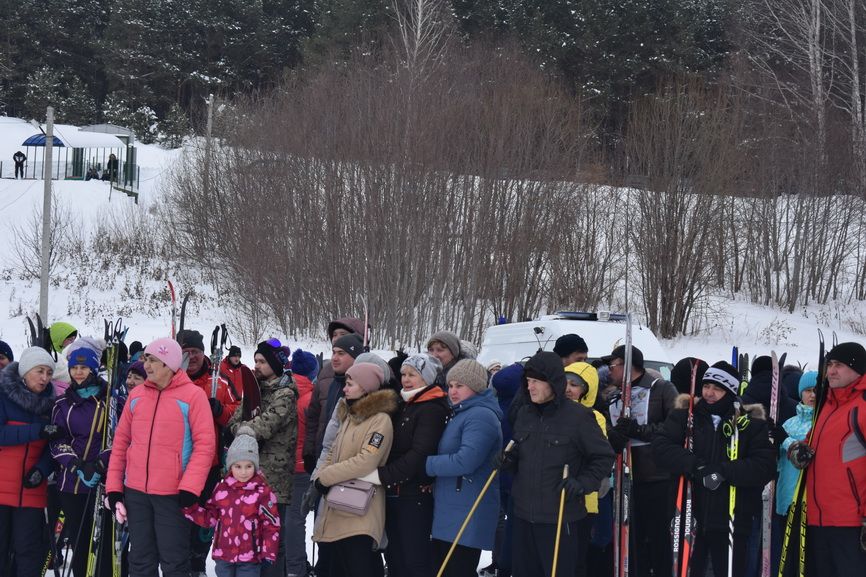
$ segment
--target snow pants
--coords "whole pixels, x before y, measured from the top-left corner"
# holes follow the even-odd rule
[[[430,537],[432,529],[433,515],[433,502],[432,493],[415,496],[397,496],[388,495],[386,499],[386,531],[388,543],[385,555],[390,575],[405,577],[429,577],[435,574]]]
[[[177,495],[152,495],[126,488],[124,501],[128,514],[128,524],[131,547],[129,554],[129,573],[131,577],[159,577],[159,570],[162,569],[162,577],[190,577],[190,523],[183,515]]]
[[[866,570],[866,553],[860,548],[860,527],[824,527],[808,526],[806,536],[806,577],[844,577],[858,575],[863,575]]]
[[[0,564],[0,572],[4,575],[14,575],[18,577],[40,577],[48,549],[45,539],[45,514],[43,509],[31,507],[13,507],[0,505]],[[14,551],[16,572],[7,574],[7,567]]]
[[[513,524],[513,544],[512,577],[549,577],[551,574],[557,526],[556,524],[531,523],[515,516]],[[576,572],[577,554],[579,550],[580,520],[569,522],[564,522],[561,531],[556,577],[572,577]]]

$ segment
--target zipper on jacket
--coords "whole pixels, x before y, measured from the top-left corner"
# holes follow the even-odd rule
[[[846,471],[848,479],[852,493],[854,499],[857,504],[857,510],[859,511],[861,507],[861,503],[858,491],[857,490],[857,485],[855,480],[854,475],[850,467],[846,467]]]
[[[27,468],[26,466],[28,454],[29,454],[30,442],[27,442],[25,446],[25,451],[24,456],[22,460],[22,473],[21,477],[22,481],[20,485],[19,498],[19,502],[18,506],[23,508],[23,496],[25,488],[23,481],[27,473]]]
[[[149,469],[150,471],[149,462],[152,442],[152,438],[155,420],[161,395],[164,389],[159,390],[157,400],[155,404],[149,434],[147,450],[145,478],[145,493],[147,493],[149,481]]]

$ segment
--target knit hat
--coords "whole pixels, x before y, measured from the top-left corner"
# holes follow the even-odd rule
[[[29,371],[38,366],[47,366],[53,370],[56,364],[54,358],[44,349],[40,347],[29,347],[23,351],[19,359],[18,370],[19,376],[24,377]]]
[[[409,366],[419,373],[424,381],[428,386],[434,384],[439,374],[442,370],[442,366],[438,359],[426,353],[419,353],[411,356],[404,360],[401,366]]]
[[[145,348],[144,353],[152,356],[164,363],[172,372],[177,372],[181,366],[183,354],[180,344],[174,340],[168,337],[163,337],[152,342]]]
[[[370,352],[364,352],[355,359],[355,363],[372,363],[377,365],[382,370],[384,383],[388,383],[392,380],[394,375],[388,363],[377,354]]]
[[[134,357],[137,353],[142,352],[144,348],[142,343],[136,340],[132,342],[129,346],[129,352],[130,358]]]
[[[259,471],[259,460],[258,443],[251,428],[247,426],[242,426],[238,428],[234,441],[231,444],[226,455],[226,466],[229,470],[233,464],[240,461],[248,461],[252,462],[256,470]]]
[[[461,352],[460,341],[459,337],[455,334],[449,331],[440,331],[433,334],[427,341],[426,347],[429,351],[431,344],[438,341],[445,345],[451,353],[455,359],[459,357]]]
[[[291,361],[293,373],[309,378],[311,380],[315,380],[319,370],[317,358],[310,352],[304,351],[299,348],[292,355]]]
[[[82,365],[89,367],[94,375],[98,373],[100,362],[100,360],[96,353],[91,349],[82,347],[75,350],[69,355],[67,365],[70,370],[75,366]]]
[[[381,368],[377,364],[366,362],[356,363],[351,366],[346,373],[346,377],[351,377],[354,382],[360,386],[365,393],[370,393],[380,389],[384,381],[384,375]]]
[[[449,384],[454,381],[467,386],[476,393],[480,393],[486,389],[488,385],[488,375],[486,370],[483,365],[472,359],[465,359],[456,363],[448,372],[446,377]]]
[[[866,374],[866,349],[858,343],[850,342],[837,344],[827,355],[825,360],[829,361],[836,361],[846,365],[860,375]]]
[[[71,324],[64,322],[55,322],[49,327],[49,332],[53,347],[55,351],[60,352],[63,348],[63,341],[77,333],[77,329]]]
[[[724,361],[719,361],[706,370],[700,383],[710,383],[721,387],[731,392],[734,396],[738,396],[741,377],[738,371],[731,364]]]
[[[817,385],[817,381],[818,375],[817,371],[809,371],[802,374],[799,380],[798,387],[798,393],[801,399],[804,390],[811,388],[815,388]]]
[[[138,361],[131,364],[128,369],[128,373],[133,373],[138,375],[147,380],[147,375],[142,361]]]
[[[241,349],[237,346],[233,345],[229,348],[228,352],[227,357],[241,356]]]
[[[697,359],[693,357],[686,357],[677,362],[671,372],[671,381],[675,386],[678,392],[682,394],[689,394],[691,390],[691,379],[692,363],[697,360],[698,364],[696,378],[696,383],[701,383],[704,373],[710,367],[705,361]]]
[[[503,366],[502,362],[498,360],[492,360],[487,363],[486,368],[487,372],[502,370]]]
[[[631,363],[633,368],[640,370],[644,369],[644,358],[641,350],[632,345],[632,354]],[[621,359],[625,362],[625,345],[620,345],[613,350],[610,355],[602,357],[604,361],[608,364],[614,359]]]
[[[284,374],[286,365],[289,361],[288,357],[280,342],[276,339],[268,339],[270,340],[260,342],[257,346],[255,353],[262,355],[276,376],[281,376]]]
[[[203,336],[200,332],[194,330],[186,329],[177,333],[176,338],[182,349],[183,348],[194,348],[203,351],[205,350]]]
[[[345,335],[339,338],[333,343],[332,348],[338,348],[344,351],[355,359],[363,352],[363,341],[361,337],[354,333],[352,334]]]
[[[753,375],[772,370],[772,358],[766,355],[762,355],[755,358],[752,363],[751,369],[751,373]]]
[[[0,340],[0,353],[7,358],[10,362],[14,362],[14,355],[12,350],[10,346],[4,341]]]
[[[588,352],[588,346],[583,338],[576,334],[567,334],[557,338],[553,350],[557,355],[564,358],[575,352]]]

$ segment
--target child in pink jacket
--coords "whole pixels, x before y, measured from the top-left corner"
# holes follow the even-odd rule
[[[234,441],[228,450],[226,462],[230,472],[216,486],[205,506],[196,504],[184,510],[185,516],[194,523],[205,528],[216,527],[212,552],[218,577],[259,577],[262,564],[272,564],[276,558],[279,546],[280,523],[275,496],[259,469],[258,445],[251,428],[242,426],[238,430]]]

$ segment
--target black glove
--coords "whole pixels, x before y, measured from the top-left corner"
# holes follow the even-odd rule
[[[642,426],[638,423],[636,419],[629,417],[620,417],[617,422],[614,428],[619,432],[629,438],[635,438],[639,437],[642,431]]]
[[[301,513],[303,517],[306,517],[310,511],[314,511],[320,495],[316,488],[314,483],[311,483],[303,495],[301,505]]]
[[[178,496],[178,501],[181,507],[184,508],[189,507],[197,503],[199,497],[193,493],[184,490],[180,490]]]
[[[63,431],[56,425],[52,424],[48,424],[43,426],[39,433],[39,437],[48,441],[51,441],[61,437],[64,435]]]
[[[330,489],[330,487],[324,486],[318,478],[314,482],[315,489],[317,490],[320,495],[326,495]]]
[[[565,492],[566,499],[570,500],[585,494],[585,491],[581,484],[575,479],[571,477],[567,477],[562,479],[558,487],[559,490],[564,490]]]
[[[689,477],[693,480],[702,481],[703,474],[703,470],[706,468],[706,464],[700,459],[696,458],[694,464],[691,469],[688,473]]]
[[[698,474],[702,479],[703,486],[712,492],[718,489],[725,479],[721,472],[720,468],[717,466],[704,466],[698,468]]]
[[[123,502],[123,492],[108,492],[107,496],[109,507],[112,513],[116,513],[117,504]]]
[[[790,445],[787,452],[788,459],[792,463],[794,467],[801,470],[806,468],[814,457],[815,453],[814,449],[806,443],[802,441],[797,441]]]
[[[43,482],[44,478],[42,472],[38,468],[34,466],[27,472],[23,478],[23,484],[25,488],[32,489],[37,487]]]
[[[218,399],[214,398],[208,398],[213,417],[218,419],[223,412],[223,406]]]
[[[311,454],[303,455],[304,470],[308,474],[312,474],[315,469],[317,462],[315,455]]]
[[[782,426],[774,422],[773,418],[768,418],[767,420],[769,436],[772,443],[777,447],[788,438],[788,434]]]
[[[494,469],[498,469],[502,472],[513,472],[517,467],[517,452],[513,449],[510,451],[503,451],[495,456],[493,462]]]
[[[98,458],[94,460],[82,463],[76,459],[77,462],[75,468],[82,473],[82,474],[86,480],[92,479],[95,474],[97,474],[101,477],[105,477],[105,468],[101,461]]]

